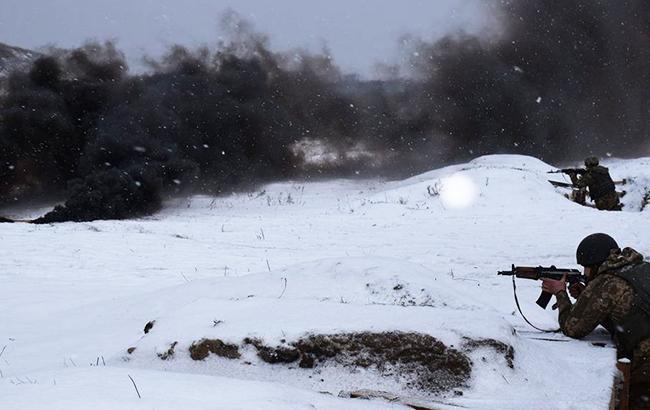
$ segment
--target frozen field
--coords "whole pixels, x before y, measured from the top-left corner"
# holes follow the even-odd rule
[[[584,236],[596,232],[610,233],[620,244],[650,255],[650,211],[639,212],[646,185],[650,187],[650,158],[605,161],[615,179],[629,178],[624,212],[602,212],[572,203],[547,181],[552,167],[528,156],[489,156],[396,182],[369,181],[291,182],[268,185],[250,193],[217,198],[201,197],[172,201],[156,216],[135,220],[50,225],[0,224],[0,409],[94,409],[113,408],[154,409],[400,408],[396,403],[337,398],[340,390],[375,389],[417,396],[442,408],[511,409],[607,409],[615,358],[614,349],[591,344],[609,341],[605,333],[597,332],[581,342],[538,332],[526,325],[513,304],[511,279],[496,276],[496,271],[509,269],[511,265],[552,265],[575,268],[575,247]],[[448,345],[460,346],[465,338],[492,339],[514,347],[513,369],[498,352],[481,348],[468,353],[474,365],[469,385],[456,394],[449,392],[434,396],[406,387],[401,375],[385,376],[371,368],[359,370],[331,364],[308,369],[262,362],[250,348],[242,348],[241,358],[229,359],[210,356],[202,361],[191,360],[188,349],[193,342],[208,337],[239,345],[246,338],[257,338],[273,346],[311,335],[359,332],[418,332],[432,336]],[[540,283],[518,281],[518,294],[527,318],[543,328],[557,328],[557,312],[536,307]],[[37,210],[7,212],[5,216],[31,216],[44,210]],[[175,342],[175,354],[169,361],[158,358]],[[142,333],[145,323],[157,321],[149,334]],[[142,397],[138,398],[131,375]]]

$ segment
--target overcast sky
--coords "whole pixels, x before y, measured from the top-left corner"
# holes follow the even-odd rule
[[[88,39],[116,39],[120,48],[126,53],[132,66],[137,66],[139,57],[144,53],[158,55],[169,45],[175,43],[193,45],[214,43],[219,34],[217,23],[220,13],[231,8],[253,23],[256,29],[269,35],[273,50],[283,50],[298,47],[320,50],[324,43],[328,46],[338,64],[347,72],[354,72],[373,77],[375,62],[391,63],[396,61],[399,53],[398,38],[405,34],[414,34],[426,38],[435,38],[453,29],[461,28],[473,32],[479,31],[490,23],[481,0],[331,0],[319,1],[297,0],[1,0],[0,5],[0,42],[30,48],[53,44],[63,47],[76,47]]]

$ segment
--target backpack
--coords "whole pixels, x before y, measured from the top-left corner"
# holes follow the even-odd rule
[[[634,306],[631,312],[626,315],[621,322],[615,329],[615,338],[625,356],[631,359],[634,350],[642,340],[650,338],[650,263],[645,262],[635,265],[628,265],[619,270],[611,273],[625,280],[633,289],[635,293]]]

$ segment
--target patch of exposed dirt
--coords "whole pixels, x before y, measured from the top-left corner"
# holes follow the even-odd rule
[[[514,347],[493,339],[475,339],[465,338],[459,350],[448,346],[432,336],[418,333],[396,332],[385,332],[379,333],[363,332],[326,335],[309,335],[291,343],[282,342],[280,346],[268,346],[259,338],[245,338],[241,344],[254,347],[260,360],[270,364],[290,364],[295,363],[302,368],[316,368],[320,365],[330,363],[355,368],[371,368],[388,377],[397,375],[405,380],[407,387],[436,394],[455,390],[466,387],[471,374],[473,363],[467,354],[478,349],[489,348],[504,356],[505,361],[510,368],[514,368]],[[193,343],[189,350],[193,360],[204,360],[210,353],[229,359],[237,359],[241,357],[238,345],[226,343],[218,339],[203,339]],[[174,355],[175,342],[169,350],[158,355],[162,359],[166,359]]]
[[[146,324],[143,331],[144,331],[145,334],[148,334],[150,330],[154,327],[156,321],[154,320],[151,321],[147,323]]]
[[[265,346],[260,339],[250,338],[244,338],[244,344],[248,344],[255,347],[258,355],[264,362],[272,364],[283,363],[292,363],[301,358],[301,354],[299,350],[293,347],[284,346],[274,347]]]
[[[173,358],[175,351],[174,349],[178,342],[176,341],[170,345],[169,349],[164,352],[160,353],[157,354],[160,359],[164,360],[168,360],[172,358]]]
[[[373,296],[381,297],[389,294],[392,296],[392,300],[385,301],[388,303],[403,306],[436,306],[436,304],[432,297],[423,288],[413,294],[409,290],[408,286],[396,281],[394,286],[388,288],[380,284],[376,284],[366,283],[366,290]],[[383,298],[376,301],[376,303],[380,303]]]
[[[313,360],[315,365],[320,362],[333,361],[342,365],[376,369],[383,373],[392,373],[396,371],[411,378],[411,387],[436,393],[465,386],[471,374],[471,361],[464,353],[448,347],[432,336],[415,333],[392,332],[376,333],[365,332],[360,333],[329,335],[314,335],[301,339],[294,344],[301,354]]]
[[[190,355],[193,360],[202,360],[208,357],[209,353],[212,353],[218,356],[230,359],[237,359],[241,357],[238,346],[234,344],[228,344],[218,339],[203,339],[198,342],[194,342],[189,349]]]
[[[476,339],[464,338],[464,342],[462,346],[464,350],[468,351],[472,351],[477,349],[486,347],[492,349],[498,353],[503,354],[507,364],[511,369],[514,368],[514,349],[512,346],[496,340],[494,339]]]
[[[247,339],[245,343],[252,345],[257,349],[258,356],[267,363],[297,363],[301,368],[314,368],[321,364],[330,362],[349,367],[373,368],[385,375],[401,374],[411,380],[407,384],[411,387],[434,393],[438,393],[465,386],[471,374],[471,361],[463,352],[448,347],[432,336],[415,333],[392,332],[376,333],[365,332],[361,333],[326,335],[312,335],[302,338],[288,346],[270,347],[255,339]]]

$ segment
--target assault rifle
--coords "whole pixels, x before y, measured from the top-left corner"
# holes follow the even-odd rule
[[[549,180],[548,182],[552,184],[552,185],[556,187],[569,188],[575,188],[575,186],[571,183],[555,181]]]
[[[572,284],[580,282],[586,283],[586,276],[582,275],[579,270],[575,269],[561,268],[556,268],[555,266],[545,267],[540,266],[536,267],[522,266],[516,266],[513,264],[510,271],[498,271],[497,275],[513,276],[517,278],[539,280],[545,278],[560,280],[566,274],[568,283]],[[553,294],[543,291],[542,292],[536,302],[536,303],[545,310]],[[513,286],[514,284],[514,277],[513,279]]]
[[[564,169],[560,169],[552,171],[548,171],[547,173],[561,173],[569,175],[575,174],[580,175],[582,175],[586,173],[586,169],[578,168],[566,168]]]

